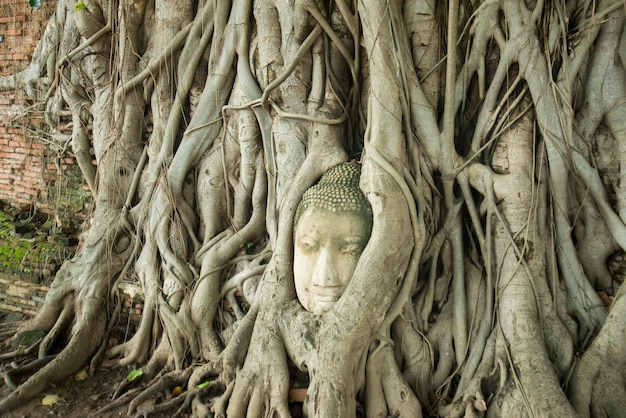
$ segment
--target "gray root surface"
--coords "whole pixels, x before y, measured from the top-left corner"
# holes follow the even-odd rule
[[[607,262],[626,247],[626,194],[621,179],[626,166],[626,73],[620,52],[625,10],[620,2],[579,0],[558,4],[517,0],[484,2],[251,0],[171,2],[85,0],[81,10],[71,1],[60,1],[26,70],[0,78],[0,91],[22,89],[42,108],[53,133],[59,123],[72,124],[72,136],[51,136],[71,149],[93,195],[95,209],[85,225],[80,251],[59,270],[40,313],[15,332],[43,331],[46,335],[31,349],[7,353],[0,359],[38,355],[44,365],[0,403],[2,414],[83,366],[143,367],[146,383],[121,383],[114,406],[128,404],[130,413],[152,414],[176,404],[198,416],[290,416],[290,391],[297,386],[308,389],[302,407],[306,416],[431,416],[619,416],[626,401],[626,301],[621,278]],[[372,206],[373,231],[344,295],[323,315],[308,313],[297,300],[293,282],[293,221],[301,196],[329,168],[352,159],[362,162],[361,188]],[[111,348],[107,344],[128,286],[138,289],[145,305],[135,334]],[[137,406],[172,384],[187,388],[183,398],[138,411]]]

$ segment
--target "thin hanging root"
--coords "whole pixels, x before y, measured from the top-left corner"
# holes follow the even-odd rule
[[[268,111],[269,107],[267,106],[271,92],[277,88],[282,82],[288,78],[300,63],[305,54],[309,52],[315,42],[322,32],[322,26],[316,26],[311,32],[299,48],[290,64],[285,69],[282,74],[281,74],[266,87],[261,98],[261,106]]]

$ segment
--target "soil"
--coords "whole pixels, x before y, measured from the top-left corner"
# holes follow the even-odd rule
[[[157,418],[169,418],[176,414],[178,407],[174,406],[166,410],[144,414],[154,406],[172,399],[172,388],[152,396],[133,414],[128,414],[128,402],[116,408],[103,412],[99,411],[113,401],[113,395],[120,386],[126,382],[133,367],[110,369],[98,369],[90,376],[86,374],[87,364],[84,369],[47,388],[44,392],[25,402],[19,408],[1,416],[11,418],[28,418],[51,417],[76,418],[94,417],[105,418],[135,416],[146,416]],[[308,376],[293,367],[291,379],[298,384],[289,391],[289,406],[292,417],[297,418],[302,417],[302,402],[306,393],[305,387],[308,382]],[[24,315],[0,311],[0,332],[6,332],[0,339],[0,354],[8,353],[15,349],[12,345],[21,340],[20,336],[16,337],[12,334],[7,338],[6,327],[12,323],[25,319]],[[0,399],[8,395],[11,391],[5,380],[6,372],[29,363],[34,360],[36,353],[27,357],[18,357],[6,360],[0,360]],[[30,374],[11,376],[11,380],[17,384],[23,382]],[[57,395],[59,399],[52,405],[44,405],[46,398]],[[188,418],[191,411],[186,411],[176,416],[182,418]],[[139,385],[145,388],[149,383],[139,381]],[[24,338],[39,338],[32,335]],[[116,337],[123,338],[122,333]],[[82,372],[83,378],[79,377]]]
[[[75,376],[71,376],[53,386],[52,385],[43,393],[27,401],[17,409],[2,416],[10,418],[27,418],[50,417],[76,418],[95,417],[101,418],[124,417],[129,416],[127,404],[106,412],[99,412],[99,410],[112,402],[112,396],[116,389],[128,377],[128,370],[124,369],[114,370],[97,370],[92,376],[88,376],[85,380],[76,380]],[[149,417],[172,417],[176,411],[176,407],[162,412],[151,413]],[[47,406],[42,403],[47,395],[58,395],[58,401],[53,405]],[[0,389],[0,397],[4,397],[11,391],[3,380]],[[188,414],[181,414],[181,418],[188,417]],[[172,394],[162,394],[168,397]],[[150,400],[155,401],[157,396]]]
[[[127,376],[123,370],[110,371],[100,370],[82,381],[78,381],[72,376],[50,388],[44,393],[26,402],[16,410],[5,415],[6,417],[19,418],[49,417],[54,416],[71,418],[99,416],[104,418],[113,417],[127,417],[127,406],[103,413],[97,413],[97,411],[111,402],[111,398],[117,386]],[[59,395],[58,401],[55,405],[47,406],[42,405],[42,401],[46,395]],[[0,397],[6,396],[9,390],[4,381],[0,391]],[[172,412],[158,416],[168,417],[172,416]]]
[[[54,417],[75,418],[96,417],[100,418],[123,417],[129,416],[127,404],[106,412],[98,411],[112,402],[112,397],[119,385],[127,380],[132,367],[113,369],[97,369],[91,377],[83,371],[68,377],[54,385],[50,385],[43,393],[29,400],[12,412],[2,415],[2,417],[19,418]],[[32,361],[35,357],[31,356],[27,358],[21,357],[0,361],[0,398],[6,397],[11,390],[4,379],[7,371]],[[6,330],[5,326],[9,326],[13,319],[24,319],[22,315],[0,311],[0,331]],[[13,338],[7,339],[3,337],[0,343],[0,354],[8,353],[14,349],[11,345]],[[171,398],[171,393],[164,393],[153,396],[148,402],[158,403]],[[172,409],[156,413],[151,413],[150,417],[171,417],[176,413],[176,407]],[[58,401],[52,405],[47,406],[42,403],[47,395],[58,395]],[[19,383],[29,376],[10,376],[15,383]],[[188,417],[188,414],[181,414],[181,418]],[[79,373],[83,374],[82,378],[78,377]],[[88,370],[87,364],[84,370]]]
[[[128,415],[128,404],[119,407],[105,412],[98,412],[112,401],[112,396],[119,385],[127,379],[130,368],[126,369],[106,370],[98,370],[91,376],[84,380],[77,381],[73,375],[55,385],[50,387],[43,393],[31,399],[15,410],[2,416],[9,418],[39,418],[48,417],[81,418],[91,417],[106,418],[134,416],[144,416],[140,413]],[[306,393],[306,389],[291,389],[290,394],[290,412],[293,418],[302,418],[302,399]],[[159,412],[151,412],[148,416],[152,418],[171,418],[177,411],[177,407]],[[59,395],[58,403],[47,407],[41,403],[47,395]],[[171,393],[164,393],[153,397],[148,402],[155,403],[171,397]],[[11,391],[3,380],[0,384],[0,398],[5,396]],[[188,418],[191,413],[182,413],[179,417]],[[3,364],[1,368],[5,369],[7,365]]]

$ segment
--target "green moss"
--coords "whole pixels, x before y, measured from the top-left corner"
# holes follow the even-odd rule
[[[61,263],[73,255],[74,249],[67,246],[67,237],[59,233],[51,221],[47,221],[39,225],[33,225],[30,232],[21,234],[16,232],[16,225],[24,227],[25,223],[21,221],[14,221],[10,214],[0,210],[0,269],[6,273],[17,274],[23,279],[35,282],[39,282],[51,275]]]

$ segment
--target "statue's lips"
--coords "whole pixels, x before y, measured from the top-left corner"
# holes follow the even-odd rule
[[[343,292],[337,289],[338,290],[326,291],[312,291],[311,293],[314,298],[318,301],[323,302],[336,302],[341,296]]]

